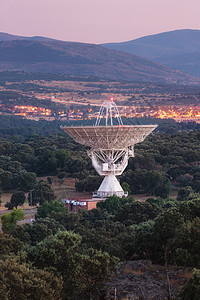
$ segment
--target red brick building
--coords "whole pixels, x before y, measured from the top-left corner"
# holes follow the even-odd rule
[[[90,210],[97,207],[97,203],[101,201],[103,201],[106,199],[98,198],[69,198],[67,199],[62,199],[62,202],[67,209],[71,212],[78,212],[79,208],[80,209]]]

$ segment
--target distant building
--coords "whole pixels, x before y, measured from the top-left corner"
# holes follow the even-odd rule
[[[106,199],[98,198],[72,198],[70,199],[62,199],[62,202],[66,208],[67,208],[69,212],[74,212],[76,213],[80,209],[90,210],[95,208],[97,207],[97,203],[101,201],[103,201]]]

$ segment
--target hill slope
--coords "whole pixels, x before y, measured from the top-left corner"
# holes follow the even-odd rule
[[[41,72],[62,73],[72,75],[84,75],[117,80],[140,81],[147,81],[168,83],[189,84],[200,84],[200,79],[152,62],[137,56],[114,50],[108,49],[98,45],[50,40],[41,41],[41,37],[35,37],[36,40],[33,39],[29,40],[18,40],[0,41],[0,70],[21,70],[31,72]]]
[[[0,41],[5,41],[22,40],[29,40],[46,41],[53,41],[54,39],[44,37],[40,36],[27,37],[23,36],[13,35],[6,33],[0,32]]]
[[[111,43],[103,44],[104,47],[108,48],[127,52],[132,54],[139,55],[143,57],[179,70],[190,73],[197,76],[200,76],[200,30],[183,29],[185,30],[178,30],[147,36],[137,39],[125,42],[119,43]]]

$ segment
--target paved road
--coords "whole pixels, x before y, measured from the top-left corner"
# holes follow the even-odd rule
[[[32,211],[33,214],[37,212],[37,210],[35,209],[31,211],[31,209],[23,209],[24,213],[27,214],[31,213]],[[0,216],[7,213],[14,211],[12,210],[6,210],[8,209],[0,211]]]

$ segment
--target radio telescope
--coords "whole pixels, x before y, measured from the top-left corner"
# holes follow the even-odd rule
[[[105,176],[97,192],[93,194],[93,197],[103,198],[114,195],[117,195],[118,197],[127,196],[116,177],[122,174],[128,164],[128,160],[130,157],[134,157],[134,145],[143,141],[158,125],[123,125],[118,109],[112,97],[109,102],[104,102],[100,109],[96,122],[94,126],[66,126],[60,127],[66,132],[78,143],[82,144],[91,148],[87,152],[88,156],[91,158],[93,166],[99,175]],[[106,125],[101,125],[99,124],[104,121]],[[114,121],[117,121],[118,125],[114,125]]]

